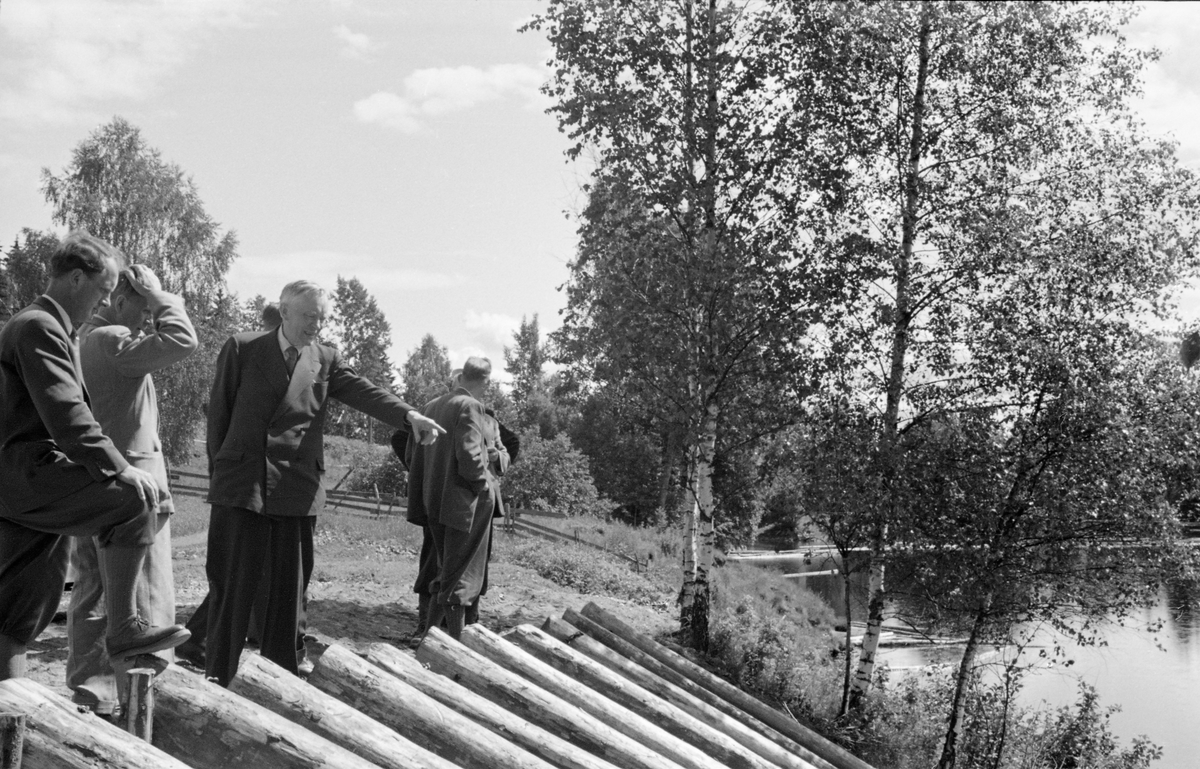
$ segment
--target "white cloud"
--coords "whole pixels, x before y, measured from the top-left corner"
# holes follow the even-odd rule
[[[1155,47],[1161,52],[1160,60],[1147,66],[1145,73],[1145,94],[1136,108],[1152,134],[1170,136],[1179,142],[1179,156],[1193,168],[1200,169],[1200,138],[1194,128],[1200,121],[1200,52],[1193,43],[1200,34],[1200,5],[1193,3],[1151,3],[1142,5],[1141,12],[1129,26],[1128,35],[1131,43],[1143,48]]]
[[[95,106],[109,100],[139,101],[150,96],[166,76],[202,46],[205,30],[247,24],[255,13],[275,0],[6,0],[0,34],[0,117],[31,123],[60,123],[81,119],[95,119]]]
[[[422,119],[470,109],[480,104],[507,98],[515,98],[534,108],[542,106],[543,98],[537,90],[546,79],[545,70],[521,64],[502,64],[483,69],[470,66],[416,70],[404,80],[402,95],[381,90],[355,103],[354,115],[365,123],[376,123],[407,132],[418,131]]]
[[[339,25],[333,30],[336,37],[342,44],[341,54],[351,58],[362,58],[378,49],[378,47],[367,34],[354,32],[344,25]]]
[[[484,353],[490,357],[503,350],[503,347],[513,345],[513,333],[518,330],[520,323],[519,319],[507,315],[469,310],[465,314],[463,320],[464,325],[480,348],[491,352]],[[497,363],[494,357],[493,364]]]
[[[325,251],[304,251],[270,255],[239,256],[229,271],[228,284],[243,298],[250,298],[259,293],[270,299],[276,298],[285,283],[299,279],[312,280],[331,292],[336,289],[338,275],[346,278],[355,277],[380,301],[395,293],[445,289],[466,283],[467,278],[461,274],[394,267],[395,259],[376,256]]]

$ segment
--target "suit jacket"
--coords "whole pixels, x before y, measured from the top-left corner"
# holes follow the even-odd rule
[[[460,387],[426,404],[422,413],[439,423],[448,433],[429,446],[418,445],[414,436],[408,439],[412,447],[407,519],[422,526],[432,522],[461,531],[470,531],[476,514],[491,516],[500,498],[498,476],[508,468],[508,455],[500,441],[498,422],[486,414],[483,405],[465,389]]]
[[[11,317],[0,332],[0,503],[11,513],[24,513],[50,503],[82,489],[90,483],[108,480],[122,472],[129,464],[95,420],[79,369],[78,350],[56,308],[46,297],[39,297],[30,305]]]
[[[158,303],[154,315],[154,332],[134,337],[127,326],[109,323],[97,315],[81,326],[79,336],[81,368],[91,397],[92,412],[104,432],[130,463],[154,475],[159,489],[159,512],[172,512],[174,508],[169,492],[167,469],[158,432],[158,410],[156,392],[151,373],[181,361],[198,348],[198,338],[185,310],[182,298],[165,292],[156,292]]]
[[[239,333],[227,341],[219,356],[208,410],[207,445],[210,478],[209,503],[242,508],[269,515],[305,516],[318,514],[325,502],[323,428],[330,396],[393,427],[405,424],[410,406],[391,393],[355,373],[332,346],[313,344],[302,348],[290,382],[276,331]]]

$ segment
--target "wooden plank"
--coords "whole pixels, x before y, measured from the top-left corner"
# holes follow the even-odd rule
[[[759,730],[768,728],[761,724],[752,725],[748,716],[740,712],[736,715],[724,712],[682,687],[653,672],[658,663],[647,655],[585,618],[575,615],[578,626],[559,619],[549,618],[543,627],[546,632],[560,641],[586,654],[593,659],[689,714],[712,729],[721,732],[755,754],[777,766],[789,769],[807,769],[813,766],[830,769],[825,762],[804,760],[767,737]],[[582,630],[584,624],[592,625],[590,635]],[[604,643],[596,639],[606,634],[611,637]]]
[[[230,691],[172,664],[155,678],[156,690],[154,744],[196,769],[212,769],[216,767],[254,767],[258,769],[377,769],[373,763],[294,723]]]
[[[450,708],[562,769],[614,769],[612,764],[523,719],[454,682],[429,670],[411,655],[387,644],[377,643],[369,646],[366,651],[367,659],[375,665]]]
[[[237,674],[231,683],[229,690],[359,755],[384,769],[456,769],[456,765],[399,734],[394,730],[292,674],[258,654],[244,654]]]
[[[431,628],[417,650],[417,658],[436,672],[453,680],[521,717],[616,765],[630,769],[680,769],[679,765],[603,723],[575,705],[549,693],[466,647],[437,628]]]
[[[596,604],[590,601],[580,613],[631,643],[680,675],[703,687],[727,702],[756,718],[838,769],[872,769],[869,764],[838,745],[715,675],[642,634]]]
[[[185,769],[186,764],[144,741],[130,738],[128,733],[88,711],[82,712],[65,698],[26,677],[0,681],[0,710],[25,714],[26,720],[22,760],[22,769],[96,769],[100,767],[121,767],[125,769]]]
[[[314,670],[307,680],[319,689],[393,729],[398,733],[445,759],[467,769],[551,769],[551,765],[537,756],[499,736],[342,647],[331,644],[314,663]]]
[[[710,726],[583,653],[574,649],[538,628],[526,624],[514,628],[503,637],[570,678],[609,698],[699,749],[723,765],[735,769],[772,769],[775,765],[737,742],[723,732]]]
[[[702,751],[666,731],[635,712],[580,683],[522,649],[504,640],[477,623],[464,629],[461,638],[463,644],[505,669],[518,674],[547,692],[575,705],[604,724],[673,761],[686,769],[722,769],[721,764]]]

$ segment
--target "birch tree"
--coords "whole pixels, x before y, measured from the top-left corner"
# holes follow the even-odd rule
[[[707,643],[708,574],[713,562],[714,507],[712,469],[720,431],[753,411],[773,411],[778,422],[799,399],[810,374],[812,352],[800,342],[814,319],[823,317],[819,302],[837,271],[817,275],[808,254],[838,203],[837,187],[847,135],[830,129],[833,115],[849,105],[846,80],[808,77],[807,88],[784,89],[801,77],[775,49],[790,9],[766,6],[751,8],[728,2],[555,0],[527,28],[545,32],[552,46],[553,78],[544,90],[556,102],[551,111],[574,143],[568,156],[590,155],[597,163],[581,225],[581,249],[572,269],[564,327],[556,338],[565,359],[585,362],[596,381],[639,380],[679,426],[681,456],[687,468],[688,510],[680,620],[701,648]]]
[[[1165,295],[1196,268],[1196,181],[1178,165],[1171,146],[1145,137],[1129,107],[1146,54],[1129,48],[1119,33],[1129,9],[1045,3],[845,4],[841,21],[854,31],[848,61],[863,71],[857,77],[869,134],[848,192],[862,265],[873,280],[864,284],[856,322],[835,325],[831,334],[860,364],[861,397],[883,415],[878,441],[884,483],[875,515],[868,624],[850,702],[859,706],[871,683],[885,604],[884,565],[899,543],[913,544],[913,522],[924,502],[910,497],[916,437],[938,425],[972,424],[973,445],[991,446],[1010,462],[976,478],[976,493],[1010,504],[954,505],[1002,538],[1030,532],[1012,520],[1037,521],[1034,478],[1056,462],[1063,473],[1092,453],[1123,450],[1103,396],[1128,403],[1140,385],[1118,362],[1139,359],[1146,334],[1170,315]],[[999,543],[982,535],[967,543],[962,525],[942,528],[956,550],[976,558],[995,553]],[[961,715],[960,691],[952,705],[942,767],[955,763],[955,724]],[[1132,482],[1113,465],[1092,461],[1100,480]],[[975,647],[968,646],[960,670],[969,670]],[[1099,541],[1115,532],[1085,527]],[[1072,516],[1084,513],[1068,495]],[[801,44],[785,49],[804,55]],[[1137,507],[1127,499],[1124,514]]]
[[[226,231],[206,212],[195,182],[177,165],[163,160],[161,153],[146,142],[138,128],[118,117],[98,128],[77,145],[66,168],[57,176],[48,169],[42,171],[43,194],[52,208],[52,221],[70,229],[84,228],[121,249],[131,261],[149,266],[161,279],[166,290],[183,295],[201,341],[197,354],[154,375],[161,408],[160,431],[168,460],[182,463],[190,458],[193,438],[202,418],[213,365],[226,336],[237,329],[231,318],[225,275],[236,256],[237,240],[233,231]]]

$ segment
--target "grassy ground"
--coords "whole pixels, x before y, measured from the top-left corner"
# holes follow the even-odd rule
[[[319,518],[315,543],[315,567],[309,594],[309,631],[323,642],[340,641],[352,646],[383,641],[407,647],[416,628],[416,597],[411,591],[421,539],[420,529],[397,516],[376,517],[327,512]],[[497,632],[525,622],[539,623],[547,616],[594,601],[646,632],[657,634],[670,631],[676,622],[672,605],[678,578],[656,577],[652,585],[633,573],[631,565],[603,553],[569,545],[554,545],[498,529],[495,536],[488,594],[481,601],[481,622]],[[208,507],[199,497],[177,497],[177,511],[173,520],[173,561],[179,622],[186,621],[208,590],[204,572]],[[31,677],[67,695],[64,683],[66,650],[65,624],[56,623],[31,646]],[[562,564],[569,564],[572,576],[564,577]]]

